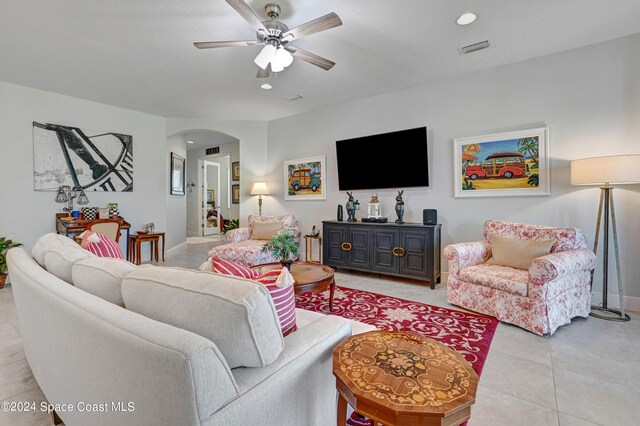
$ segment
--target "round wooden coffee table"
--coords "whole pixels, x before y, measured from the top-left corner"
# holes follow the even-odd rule
[[[333,308],[333,300],[335,288],[334,271],[331,267],[315,262],[310,262],[296,261],[291,266],[290,271],[295,280],[294,288],[296,294],[308,292],[319,293],[324,291],[330,287],[329,306],[331,312]],[[279,263],[269,263],[250,267],[256,271],[263,273],[275,268],[283,266]]]
[[[351,336],[333,350],[333,373],[336,378],[336,385],[340,395],[337,418],[339,426],[346,425],[347,401],[356,412],[384,425],[459,425],[470,418],[470,409],[475,400],[478,376],[462,355],[434,340],[404,332],[375,331]]]

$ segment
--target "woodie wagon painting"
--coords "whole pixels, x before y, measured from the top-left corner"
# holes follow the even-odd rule
[[[540,196],[549,195],[549,173],[547,148],[548,128],[537,128],[454,140],[455,176],[455,197],[530,196]]]
[[[285,200],[326,200],[326,194],[324,189],[325,171],[325,157],[321,156],[292,160],[284,161],[284,176],[286,189],[285,196]]]

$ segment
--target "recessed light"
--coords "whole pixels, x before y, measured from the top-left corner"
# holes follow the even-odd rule
[[[189,140],[186,142],[189,144],[193,144],[196,142]]]
[[[272,89],[272,85],[268,84],[269,83],[265,83],[260,86],[260,87],[265,90],[270,90]]]
[[[468,12],[461,15],[457,20],[457,24],[462,26],[471,24],[472,23],[477,19],[477,15],[476,14],[472,12]]]

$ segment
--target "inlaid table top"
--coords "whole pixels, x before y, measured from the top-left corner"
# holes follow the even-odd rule
[[[404,332],[374,331],[350,337],[333,350],[333,370],[341,396],[345,398],[357,412],[387,424],[411,424],[420,418],[427,424],[458,424],[469,418],[471,405],[475,402],[475,398],[478,376],[462,355],[434,340]]]

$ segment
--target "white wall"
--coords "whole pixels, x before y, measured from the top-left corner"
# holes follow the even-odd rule
[[[346,203],[346,195],[338,191],[335,146],[337,140],[422,126],[428,126],[430,189],[405,189],[405,221],[420,222],[424,208],[438,208],[438,219],[443,225],[443,244],[482,239],[482,223],[490,218],[558,226],[573,226],[582,228],[592,244],[599,192],[597,188],[570,186],[569,160],[591,156],[640,153],[640,35],[625,38],[408,89],[385,94],[270,122],[268,128],[268,185],[275,195],[266,198],[265,207],[269,214],[289,212],[298,215],[304,233],[327,219],[335,219],[336,205]],[[545,124],[550,127],[550,144],[552,195],[548,197],[453,199],[453,139]],[[640,270],[634,266],[640,250],[640,222],[636,219],[640,206],[640,186],[616,188],[616,206],[621,234],[621,249],[627,295],[640,296]],[[283,201],[283,160],[326,154],[328,174],[325,180],[328,196],[326,201]],[[394,219],[395,190],[380,193],[385,214]],[[371,191],[356,191],[356,195],[365,207]],[[594,291],[601,282],[596,279]]]
[[[33,173],[33,146],[32,121],[78,126],[89,129],[119,132],[133,136],[134,171],[133,192],[87,192],[91,206],[105,207],[110,202],[117,202],[122,216],[131,223],[133,230],[138,230],[141,223],[154,222],[159,230],[165,229],[167,219],[165,193],[168,187],[165,183],[167,170],[164,143],[164,119],[159,117],[6,83],[0,82],[0,206],[0,235],[13,235],[13,239],[30,246],[43,234],[55,231],[55,213],[62,211],[63,205],[55,202],[55,192],[34,192]]]
[[[185,195],[171,195],[170,187],[171,175],[170,171],[171,159],[171,153],[175,153],[183,158],[187,159],[186,138],[182,135],[176,135],[166,139],[166,150],[163,152],[165,157],[162,163],[165,171],[164,179],[163,179],[166,204],[166,213],[167,217],[166,226],[166,244],[168,248],[173,248],[180,244],[185,242],[187,233],[186,208],[188,190],[186,186],[188,179],[185,172]]]

